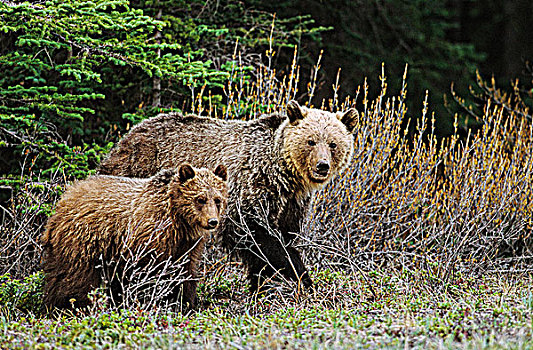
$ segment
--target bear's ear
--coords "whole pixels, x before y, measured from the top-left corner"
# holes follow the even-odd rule
[[[214,172],[214,174],[220,178],[224,181],[227,181],[227,170],[225,166],[221,164],[217,166]]]
[[[292,100],[290,101],[289,101],[286,107],[286,109],[287,115],[291,124],[300,119],[304,118],[301,108],[297,101],[293,100]]]
[[[345,112],[344,113],[340,118],[340,121],[345,125],[349,132],[353,132],[354,129],[357,123],[359,118],[359,114],[357,110],[355,108],[351,108]]]
[[[180,182],[184,182],[195,177],[195,172],[191,165],[187,164],[182,164],[178,169],[178,175]]]

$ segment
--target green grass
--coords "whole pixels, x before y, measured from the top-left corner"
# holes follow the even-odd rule
[[[445,284],[434,284],[414,272],[407,273],[395,270],[353,274],[324,271],[312,273],[317,284],[316,292],[300,294],[286,284],[276,283],[265,296],[259,298],[248,295],[245,282],[238,270],[226,269],[223,273],[208,277],[200,288],[199,295],[202,306],[199,311],[186,315],[165,310],[144,310],[140,307],[130,310],[112,310],[98,305],[86,313],[64,313],[53,319],[35,316],[27,312],[21,312],[12,306],[3,306],[0,313],[0,348],[19,349],[33,348],[46,349],[92,348],[99,349],[124,348],[298,348],[447,348],[533,348],[532,329],[533,294],[531,276],[504,277],[493,275],[473,277],[457,277]]]

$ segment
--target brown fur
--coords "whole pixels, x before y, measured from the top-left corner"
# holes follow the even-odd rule
[[[186,161],[196,166],[212,166],[221,162],[228,167],[230,193],[229,194],[227,216],[219,230],[222,243],[228,250],[238,253],[248,268],[252,290],[257,290],[262,282],[262,278],[272,276],[278,271],[289,278],[302,281],[304,285],[311,286],[312,282],[298,252],[291,244],[300,227],[314,192],[323,186],[347,166],[351,159],[353,151],[353,138],[351,133],[357,122],[358,113],[354,108],[342,113],[333,113],[299,106],[297,102],[291,101],[287,106],[287,115],[273,114],[249,121],[233,120],[229,121],[192,115],[162,114],[142,122],[133,128],[116,146],[102,163],[99,170],[103,174],[140,177],[149,176],[161,168],[168,167]]]
[[[45,275],[44,301],[48,308],[56,307],[67,308],[71,306],[71,299],[76,299],[74,306],[86,306],[89,302],[87,294],[102,284],[102,262],[121,261],[121,256],[145,246],[156,254],[158,261],[170,259],[176,261],[186,254],[188,259],[185,268],[192,279],[183,284],[183,301],[193,307],[195,303],[197,268],[203,250],[206,233],[217,226],[226,205],[227,193],[226,170],[224,166],[217,167],[214,173],[206,169],[195,169],[184,163],[176,170],[164,170],[148,179],[137,179],[109,176],[94,176],[70,186],[57,204],[56,212],[49,220],[41,240],[43,247],[43,267]],[[111,293],[118,294],[117,288],[111,283]],[[179,291],[177,288],[170,298],[176,298]]]

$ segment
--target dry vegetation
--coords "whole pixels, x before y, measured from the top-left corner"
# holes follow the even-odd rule
[[[533,126],[526,110],[519,113],[489,99],[484,107],[483,128],[464,137],[438,139],[433,133],[434,115],[425,108],[421,111],[407,111],[405,106],[406,86],[395,96],[389,95],[384,71],[380,96],[368,96],[366,83],[359,88],[356,97],[340,101],[334,85],[332,99],[317,104],[328,110],[341,110],[352,104],[362,113],[355,137],[355,157],[349,168],[316,196],[300,237],[301,249],[317,283],[316,293],[302,293],[291,282],[273,283],[270,291],[263,296],[249,296],[240,267],[212,245],[208,247],[203,271],[205,276],[199,292],[200,312],[184,315],[150,305],[149,309],[130,301],[127,311],[110,308],[99,300],[90,311],[65,314],[54,320],[24,315],[24,301],[38,294],[39,278],[17,283],[7,277],[2,281],[0,322],[4,335],[0,337],[0,345],[24,348],[30,346],[67,347],[72,344],[89,347],[173,347],[177,346],[214,347],[273,347],[284,348],[385,346],[392,347],[513,347],[530,346],[532,301],[531,272],[533,217]],[[21,278],[37,271],[40,251],[38,240],[45,219],[58,195],[61,176],[56,175],[23,189],[11,207],[3,209],[0,239],[0,274],[10,273],[12,277]],[[292,71],[279,80],[268,63],[257,74],[254,81],[241,80],[243,67],[236,63],[231,82],[226,86],[227,105],[224,110],[212,110],[208,93],[203,89],[195,94],[193,112],[225,118],[249,118],[280,109],[292,98],[311,104],[316,83],[316,73],[309,80],[308,91],[298,91],[299,71],[295,61]],[[414,126],[410,135],[400,126],[409,115]]]

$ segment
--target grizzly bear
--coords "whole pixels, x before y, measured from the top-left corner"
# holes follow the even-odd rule
[[[159,115],[138,124],[119,141],[99,167],[99,173],[124,176],[143,177],[152,175],[160,169],[186,161],[196,166],[208,167],[223,162],[228,168],[229,197],[226,216],[218,230],[220,240],[223,246],[240,257],[247,267],[252,291],[257,291],[264,281],[279,272],[286,277],[298,281],[308,288],[313,285],[300,256],[293,243],[308,209],[314,192],[322,187],[350,163],[353,152],[353,131],[358,119],[358,112],[353,108],[343,113],[332,113],[300,106],[296,101],[289,101],[285,115],[276,113],[248,121],[220,119],[175,113]]]
[[[109,291],[114,300],[120,300],[120,289],[129,286],[118,285],[117,276],[121,275],[125,264],[124,257],[139,258],[128,254],[146,248],[151,254],[142,255],[139,268],[148,265],[151,259],[152,266],[161,266],[161,262],[182,260],[189,278],[181,285],[176,285],[164,300],[181,301],[185,307],[194,308],[196,302],[197,270],[208,232],[215,229],[219,224],[226,206],[228,193],[226,167],[220,164],[214,171],[194,168],[187,164],[182,164],[175,170],[162,170],[149,179],[138,179],[110,176],[93,176],[70,186],[57,204],[56,213],[50,217],[42,237],[43,255],[42,262],[45,275],[44,304],[50,311],[54,308],[86,307],[89,303],[88,292],[102,285],[105,267],[112,271]]]

